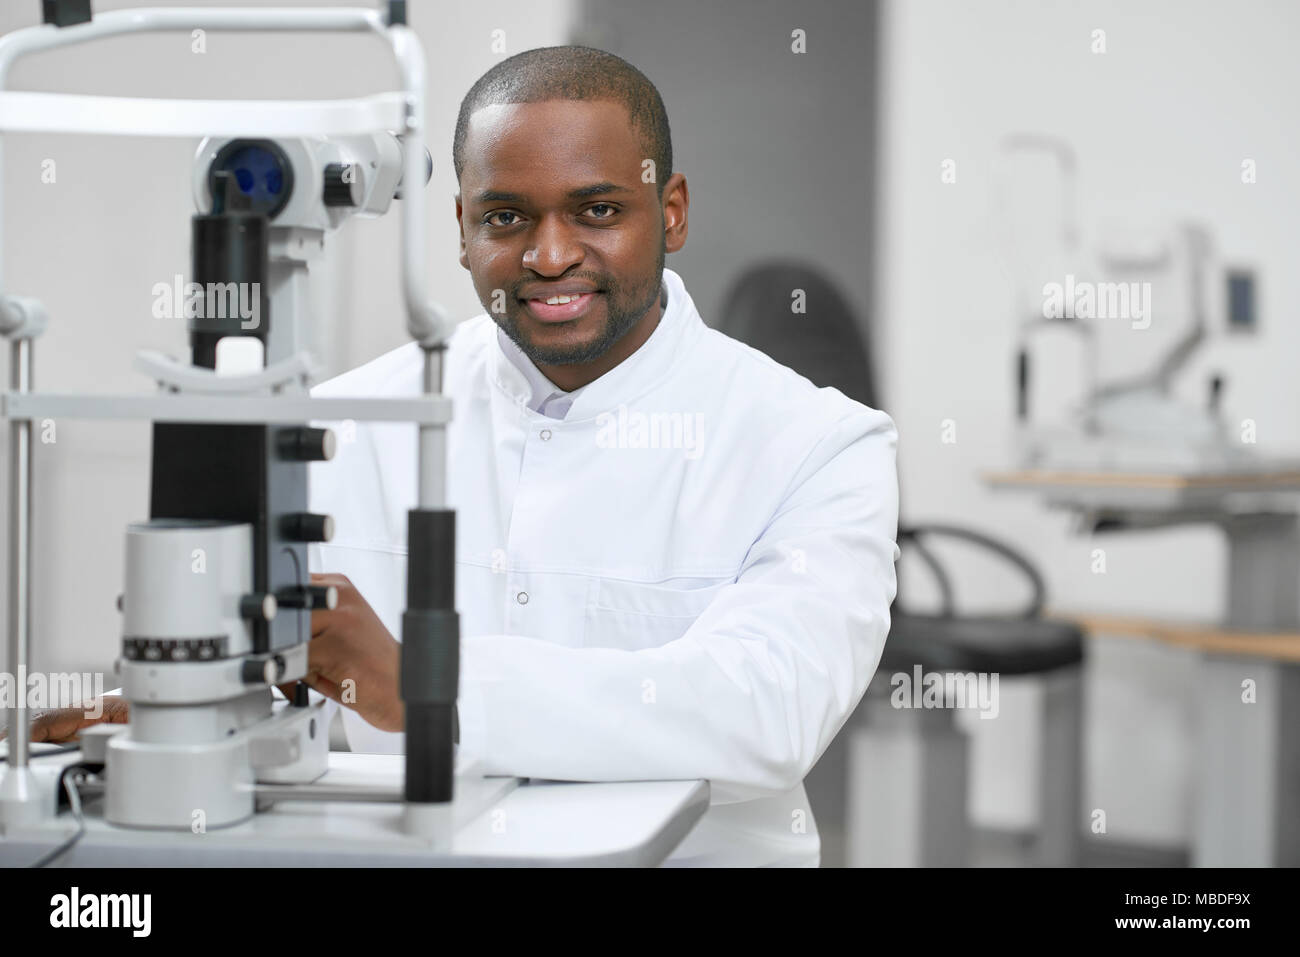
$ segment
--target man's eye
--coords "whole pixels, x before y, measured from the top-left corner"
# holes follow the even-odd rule
[[[490,221],[495,217],[508,216],[517,218],[518,214],[508,210],[506,211],[499,211],[488,214],[483,221],[489,225],[508,226],[518,224],[515,222],[494,223]]]
[[[596,218],[601,219],[611,218],[618,211],[616,207],[611,204],[600,203],[594,205],[588,209],[588,213],[593,213],[597,210],[609,210],[605,215],[597,215]]]

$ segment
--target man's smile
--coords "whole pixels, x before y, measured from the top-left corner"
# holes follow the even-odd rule
[[[530,315],[540,321],[550,323],[566,322],[580,317],[586,314],[602,293],[598,292],[585,292],[580,294],[560,295],[552,295],[547,298],[530,298],[521,300]]]

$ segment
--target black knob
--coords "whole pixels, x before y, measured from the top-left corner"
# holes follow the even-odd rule
[[[274,620],[277,610],[277,604],[276,597],[269,593],[252,593],[242,597],[240,601],[240,614],[243,619],[269,621]]]
[[[280,606],[285,607],[312,610],[321,609],[332,610],[337,606],[338,592],[335,586],[302,586],[281,591],[277,596]]]
[[[363,185],[361,181],[361,168],[356,164],[331,163],[325,167],[324,174],[323,201],[326,206],[335,207],[359,207],[364,195]]]
[[[249,658],[244,660],[241,666],[241,680],[248,685],[268,685],[276,683],[283,673],[283,659],[277,658]]]
[[[281,532],[284,538],[291,541],[306,542],[328,542],[333,538],[334,526],[332,516],[323,514],[302,512],[304,513],[286,513],[281,520]]]
[[[303,708],[308,707],[310,703],[309,693],[309,687],[304,681],[298,681],[295,686],[292,702],[293,707]]]
[[[337,447],[333,430],[322,428],[294,427],[280,430],[277,434],[277,449],[282,458],[292,461],[324,461],[332,458]]]
[[[92,15],[90,0],[43,0],[42,9],[44,23],[53,24],[58,27],[65,27],[91,21]]]

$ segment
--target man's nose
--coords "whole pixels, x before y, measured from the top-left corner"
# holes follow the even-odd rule
[[[544,217],[533,232],[533,240],[523,257],[523,265],[543,275],[559,275],[583,259],[583,249],[576,239],[572,227],[564,222],[561,216]]]

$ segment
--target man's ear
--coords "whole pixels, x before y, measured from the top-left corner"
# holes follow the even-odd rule
[[[684,246],[688,231],[689,192],[684,174],[677,172],[672,174],[664,186],[663,199],[663,215],[665,227],[665,252],[670,253],[677,252]]]
[[[454,196],[454,200],[455,210],[459,233],[459,261],[463,268],[469,269],[468,259],[465,240],[463,220],[463,211],[460,193],[458,191]]]

